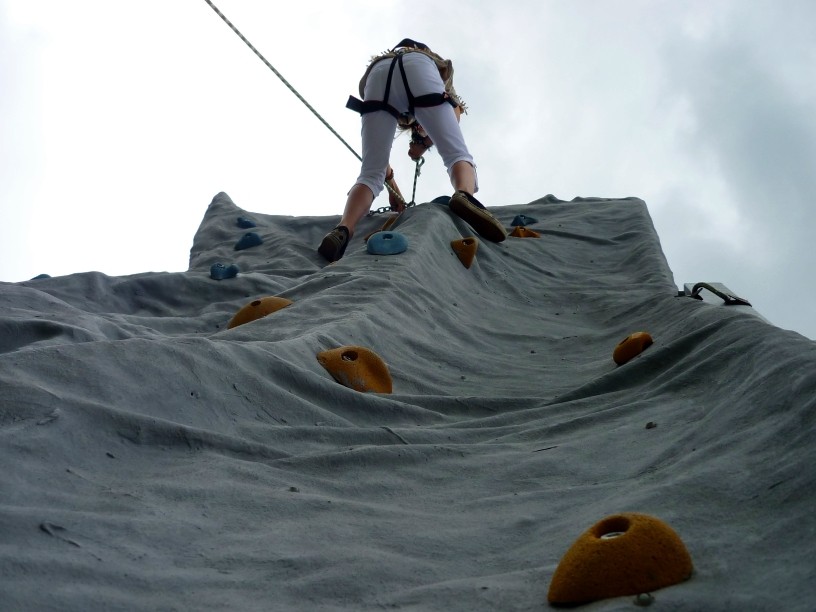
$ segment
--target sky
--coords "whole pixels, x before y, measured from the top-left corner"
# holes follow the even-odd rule
[[[811,0],[488,0],[453,3],[424,0],[300,0],[295,3],[217,0],[215,4],[342,137],[359,152],[359,116],[344,108],[371,56],[410,36],[454,61],[456,88],[471,109],[461,126],[478,168],[481,201],[489,207],[527,203],[550,194],[564,200],[580,197],[639,197],[646,202],[677,286],[703,281],[723,283],[772,323],[816,340],[816,251],[811,244],[816,222],[816,3]],[[43,273],[55,276],[96,270],[115,277],[148,271],[186,271],[193,237],[211,199],[222,190],[247,212],[292,216],[339,215],[360,163],[219,18],[204,0],[113,2],[109,0],[0,0],[0,281],[19,282]],[[441,159],[431,151],[416,186],[418,203],[452,193]],[[407,138],[396,138],[391,159],[403,192],[410,196],[414,166],[407,155]],[[373,207],[388,205],[383,193]]]

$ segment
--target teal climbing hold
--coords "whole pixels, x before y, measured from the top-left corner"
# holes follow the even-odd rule
[[[450,200],[450,196],[448,196],[443,195],[435,198],[431,201],[432,203],[444,205],[448,205]]]
[[[217,280],[221,280],[233,278],[237,276],[239,269],[237,265],[233,264],[226,266],[219,262],[211,265],[210,274],[211,278]]]
[[[257,233],[251,232],[244,235],[237,243],[234,248],[236,250],[242,250],[257,246],[263,243],[261,237]]]
[[[538,222],[538,220],[534,218],[521,214],[516,215],[511,224],[511,226],[526,226],[534,224]]]
[[[251,228],[256,227],[256,223],[250,219],[245,217],[241,217],[239,216],[236,222],[237,226],[243,229],[247,229]]]
[[[367,239],[367,253],[375,255],[390,255],[402,253],[407,249],[408,245],[407,239],[403,234],[393,231],[381,231],[373,234]]]

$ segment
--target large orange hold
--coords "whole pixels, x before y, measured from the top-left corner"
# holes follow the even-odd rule
[[[386,364],[378,355],[369,349],[358,346],[345,346],[318,353],[317,358],[319,362],[333,377],[339,383],[360,392],[391,393],[393,385],[390,373]]]
[[[465,238],[451,241],[451,246],[454,252],[465,267],[469,269],[474,261],[479,244],[479,240],[474,237]]]
[[[667,524],[651,516],[635,513],[624,513],[604,518],[579,537],[561,560],[551,581],[548,593],[548,602],[555,604],[580,604],[607,598],[644,593],[685,581],[691,576],[693,569],[691,558],[681,539]]]
[[[293,303],[290,299],[272,296],[262,298],[257,299],[241,308],[233,317],[228,324],[228,329],[262,318]]]
[[[617,365],[621,365],[627,362],[642,352],[653,343],[652,337],[646,332],[634,332],[622,340],[615,348],[613,352],[613,359]]]

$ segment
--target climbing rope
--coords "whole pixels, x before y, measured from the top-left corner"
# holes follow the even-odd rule
[[[283,83],[324,125],[333,134],[337,137],[340,141],[358,160],[362,161],[362,157],[340,135],[306,100],[283,76],[252,44],[222,12],[215,6],[211,0],[204,0],[213,10],[233,31],[257,56]],[[404,203],[404,198],[386,183],[385,187]],[[414,181],[414,194],[416,189],[416,179],[419,174],[419,163],[418,163]],[[406,203],[406,207],[414,206],[413,198],[410,204]],[[378,213],[383,209],[378,209]],[[384,210],[390,210],[389,207]]]
[[[204,0],[216,13],[263,62],[310,111],[351,151],[356,156],[358,160],[362,161],[361,157],[331,126],[299,93],[283,76],[249,41],[210,0]]]

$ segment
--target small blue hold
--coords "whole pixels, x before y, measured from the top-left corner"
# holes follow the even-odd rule
[[[237,226],[243,229],[247,229],[251,228],[256,227],[256,223],[250,219],[243,217],[237,217]]]
[[[403,234],[393,231],[381,231],[369,236],[367,243],[367,253],[375,255],[389,255],[402,253],[407,249],[408,245],[407,239]]]
[[[48,274],[42,273],[44,274],[40,274],[32,278],[31,280],[38,280],[50,278],[52,277]]]
[[[238,250],[242,250],[257,246],[263,243],[263,241],[257,233],[251,232],[244,235],[238,242],[233,249]]]
[[[515,216],[510,226],[522,226],[522,227],[538,223],[538,219],[521,214]]]
[[[526,226],[534,224],[538,222],[538,220],[534,218],[521,214],[516,215],[511,224],[511,226]]]
[[[230,279],[236,277],[239,271],[238,265],[232,264],[226,266],[220,262],[212,265],[210,271],[211,278],[218,280]]]
[[[439,196],[431,201],[432,203],[444,205],[448,205],[450,200],[450,196],[446,196],[442,195],[444,196]]]

